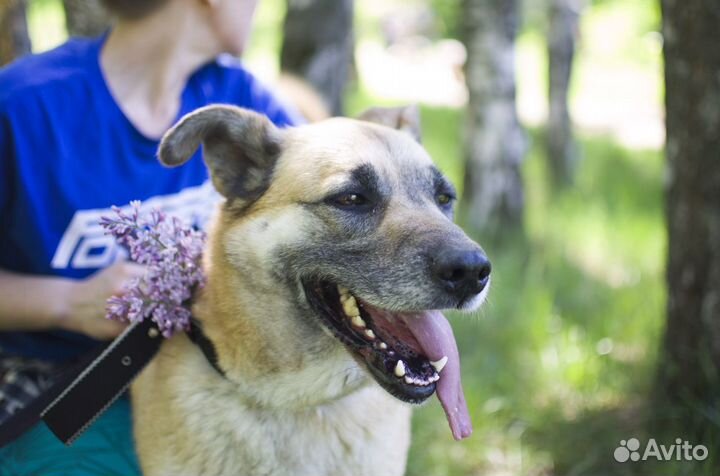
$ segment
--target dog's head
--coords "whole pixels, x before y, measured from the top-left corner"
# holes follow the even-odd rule
[[[238,325],[239,335],[261,335],[265,346],[280,342],[277,352],[289,360],[332,359],[341,348],[346,364],[348,355],[365,368],[384,389],[403,401],[422,402],[437,389],[456,437],[467,436],[469,427],[459,375],[459,358],[450,326],[437,309],[475,309],[482,303],[489,286],[490,264],[481,248],[452,222],[456,190],[440,172],[420,144],[417,109],[373,109],[357,120],[337,118],[297,128],[279,129],[261,115],[231,106],[210,106],[189,114],[167,134],[158,153],[162,163],[174,167],[187,161],[202,143],[212,182],[225,199],[211,243],[212,262],[208,284],[218,293],[213,299],[226,301],[225,308],[242,307],[243,321],[252,320],[253,331],[247,331],[248,324]]]

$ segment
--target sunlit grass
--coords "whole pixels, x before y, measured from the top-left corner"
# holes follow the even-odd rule
[[[67,38],[64,11],[60,0],[33,0],[29,5],[27,14],[28,16],[28,27],[32,42],[33,51],[37,53],[45,51],[55,47],[62,43]]]
[[[439,406],[433,402],[416,412],[413,444],[408,474],[540,474],[558,464],[555,447],[533,435],[566,431],[562,436],[573,442],[572,432],[581,430],[570,423],[604,411],[619,412],[642,398],[652,381],[658,338],[664,315],[664,293],[662,267],[665,246],[661,194],[662,160],[659,151],[628,151],[606,138],[580,138],[584,159],[579,167],[575,186],[561,192],[549,189],[540,132],[531,133],[533,145],[523,169],[527,195],[526,237],[510,236],[498,243],[483,243],[494,264],[493,290],[486,308],[477,316],[453,315],[452,320],[463,357],[464,384],[476,430],[474,437],[461,443],[452,442]],[[456,139],[461,134],[461,111],[424,109],[425,141],[433,156],[455,181],[460,178],[462,155]],[[607,426],[591,425],[576,437],[596,446],[580,450],[588,453],[576,461],[565,455],[562,465],[612,466],[612,451],[628,425],[613,427],[615,420],[606,419]]]
[[[264,79],[269,80],[276,77],[279,70],[281,43],[282,39],[281,30],[282,23],[285,13],[285,2],[281,0],[264,0],[259,3],[249,44],[243,56],[243,61],[248,64],[253,73]]]

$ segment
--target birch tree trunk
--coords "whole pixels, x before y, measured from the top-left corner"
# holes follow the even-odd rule
[[[569,111],[568,96],[581,8],[581,0],[550,0],[549,11],[548,47],[549,109],[546,150],[551,176],[556,185],[566,185],[572,182],[575,168],[579,158],[577,147],[573,136],[572,123]]]
[[[660,392],[675,404],[710,407],[716,413],[720,404],[720,47],[720,3],[716,0],[662,0],[666,92],[667,158],[667,172],[666,208],[669,237],[667,272],[668,300],[664,353],[660,368]]]
[[[341,115],[343,111],[343,97],[352,62],[354,42],[353,35],[353,0],[287,0],[287,12],[283,26],[284,34],[281,53],[281,69],[306,80],[320,93],[332,115]]]
[[[26,0],[0,0],[0,66],[8,63],[18,57],[31,52],[31,43],[29,35],[26,14],[26,8],[27,4]]]
[[[515,97],[516,93],[514,60],[515,56],[514,42],[518,25],[518,2],[514,0],[463,0],[464,38],[468,53],[466,68],[466,79],[469,90],[469,100],[465,143],[466,155],[466,166],[464,204],[468,222],[475,229],[495,234],[507,228],[521,227],[524,204],[523,185],[520,168],[526,147],[525,134],[517,118]]]

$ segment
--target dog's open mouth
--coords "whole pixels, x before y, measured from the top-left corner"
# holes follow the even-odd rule
[[[305,293],[309,303],[319,315],[321,321],[351,352],[356,358],[364,363],[377,382],[392,395],[404,401],[415,403],[420,403],[436,392],[445,412],[454,437],[460,439],[470,436],[472,429],[460,379],[460,366],[458,350],[452,330],[447,320],[439,311],[405,312],[391,312],[372,306],[353,295],[350,290],[326,281],[304,282]]]

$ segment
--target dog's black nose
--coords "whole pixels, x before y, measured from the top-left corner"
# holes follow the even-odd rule
[[[442,251],[434,257],[432,268],[435,277],[447,291],[462,299],[471,297],[481,292],[487,285],[491,271],[491,264],[483,252],[476,250],[458,250],[453,249]]]

